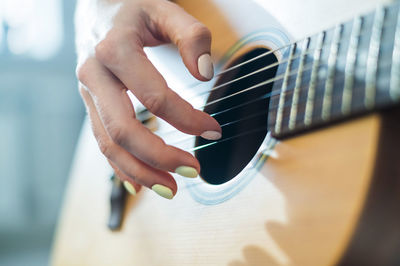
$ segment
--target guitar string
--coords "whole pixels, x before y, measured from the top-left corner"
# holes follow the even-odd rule
[[[253,86],[237,92],[233,94],[225,96],[212,102],[210,102],[205,105],[198,107],[196,107],[196,109],[200,109],[205,108],[205,107],[218,102],[224,100],[242,93],[248,91],[252,89],[256,89],[262,85],[266,85],[273,82],[284,78],[284,74],[283,74],[279,76],[261,83],[257,84]],[[267,94],[263,96],[261,96],[261,98],[249,101],[234,107],[231,107],[225,110],[219,111],[216,113],[210,114],[210,116],[214,116],[243,106],[248,104],[253,103],[264,98],[269,95]],[[160,134],[166,135],[177,132],[179,130],[175,129],[165,132],[160,132]],[[296,74],[298,69],[295,69],[295,70],[289,73],[288,76],[295,74]],[[279,95],[281,91],[275,91],[273,92],[277,94],[273,94],[270,96],[274,96]],[[311,70],[311,68],[306,68],[302,71],[304,72],[310,70]],[[310,67],[310,64],[306,66]],[[289,91],[291,90],[286,90]]]
[[[279,80],[283,80],[286,76],[290,76],[298,73],[298,68],[293,71],[288,73],[284,73],[274,78],[269,79],[267,80],[251,86],[239,91],[219,98],[215,100],[209,102],[199,107],[196,107],[196,109],[204,109],[204,108],[209,106],[215,104],[243,93],[246,92],[257,89],[258,88],[272,83]],[[311,68],[313,64],[310,64],[305,66],[303,72],[306,71],[313,69]],[[280,93],[283,90],[279,90]]]
[[[272,125],[274,125],[274,123],[267,122],[269,123],[265,126],[261,127],[251,130],[229,137],[209,143],[193,147],[194,148],[186,149],[182,149],[182,147],[177,146],[177,148],[179,148],[183,150],[188,152],[192,152],[202,150],[214,145],[222,143],[231,140],[247,135],[253,134],[264,130],[269,128]],[[198,136],[188,136],[190,137],[184,140],[182,139],[181,138],[181,142],[186,141],[192,141]],[[291,106],[291,103],[285,103],[284,108],[288,106]],[[306,103],[308,101],[304,100],[306,101],[302,101],[302,103]],[[283,117],[287,119],[287,115]],[[238,121],[232,121],[235,122],[240,122]],[[265,111],[262,113],[265,114]],[[297,123],[298,119],[296,119]],[[243,119],[241,120],[246,120],[244,119]],[[171,144],[169,145],[174,145],[172,144]]]
[[[252,58],[223,70],[218,73],[214,75],[214,78],[220,76],[233,70],[237,68],[248,64],[256,60],[269,55],[276,52],[289,47],[295,44],[297,45],[298,44],[302,42],[308,38],[312,39],[315,35],[304,38],[300,39],[299,39],[291,43],[285,45],[281,47],[271,50]],[[204,83],[200,82],[198,82],[192,85],[186,86],[186,89],[193,89],[193,88],[198,86]],[[368,32],[368,29],[364,28],[360,31],[360,36]],[[332,44],[324,42],[322,46],[322,48]],[[288,61],[283,61],[281,62],[276,62],[269,65],[273,65],[277,63],[284,63]],[[383,27],[384,29],[388,27],[387,22]],[[329,30],[330,29],[323,31],[324,32],[328,32]],[[315,51],[315,47],[313,50],[308,50],[311,51]],[[296,60],[297,57],[292,58]]]
[[[269,79],[265,81],[246,88],[237,92],[233,93],[210,102],[204,105],[199,107],[194,107],[197,109],[202,109],[213,104],[217,103],[230,98],[237,95],[256,89],[262,86],[270,84],[276,81],[281,80],[285,77],[286,73],[283,74],[278,76],[274,78]],[[174,129],[171,130],[166,132],[160,132],[160,134],[167,135],[180,130]],[[272,91],[270,96],[274,96],[278,95],[282,92],[281,88],[280,90]],[[312,64],[311,64],[304,66],[303,73],[307,71],[312,69]],[[289,76],[296,74],[298,69],[294,70],[286,75]],[[222,110],[224,111],[218,111],[218,113],[224,112],[227,110]],[[216,115],[214,114],[216,113],[212,114],[210,115]],[[288,91],[290,90],[285,90]]]
[[[214,141],[210,143],[203,145],[194,147],[191,149],[187,150],[185,150],[190,152],[200,150],[216,144],[242,136],[248,132],[253,133],[254,133],[254,129],[250,131],[248,131],[220,140]],[[264,97],[269,98],[274,96],[280,94],[280,91],[276,91],[274,92],[268,93],[260,97]],[[273,126],[276,121],[268,121],[268,122],[267,126],[255,129],[255,130],[260,131],[271,126]],[[223,125],[225,125],[231,123],[235,123],[252,118],[252,117],[249,116],[244,118],[229,122]],[[198,136],[188,136],[188,137],[185,141],[193,140],[193,139],[197,137]],[[301,106],[306,103],[307,103],[307,99],[306,99],[299,102],[299,106]],[[285,108],[292,105],[292,104],[293,103],[289,102],[282,107]],[[324,100],[322,98],[318,98],[316,103],[319,103]],[[390,65],[390,63],[386,63],[381,66],[384,67]],[[290,92],[294,90],[294,88],[290,89],[287,89],[286,92]],[[290,115],[287,114],[282,117],[287,119]],[[271,106],[270,109],[273,109],[279,106],[277,105],[273,106]],[[265,111],[262,113],[257,113],[257,115],[266,114]],[[295,122],[302,122],[300,121],[298,117]],[[181,139],[180,142],[184,141],[185,140]],[[274,93],[278,93],[274,95],[273,96]],[[252,115],[253,117],[256,115]],[[265,96],[268,95],[267,97]],[[318,110],[320,109],[315,109]]]
[[[292,57],[292,59],[288,59],[281,61],[276,62],[260,68],[252,72],[236,78],[234,79],[218,85],[208,90],[200,92],[200,93],[194,95],[189,98],[185,99],[185,100],[190,102],[191,101],[195,99],[208,93],[216,91],[226,86],[234,83],[248,77],[269,69],[273,67],[278,66],[278,67],[290,61],[294,63],[294,60],[298,59],[304,56],[308,56],[313,53],[316,49],[317,48],[311,48],[313,49],[309,49],[303,54],[301,54],[301,53],[297,55]],[[324,49],[326,45],[327,46],[331,45],[331,43],[324,43],[321,49]],[[387,44],[382,44],[380,49],[382,50],[385,49]]]
[[[202,146],[206,146],[204,148],[220,143],[226,141],[231,140],[229,139],[240,137],[242,134],[235,136],[225,139],[221,141],[216,141]],[[222,71],[215,76],[217,76],[221,75],[240,66],[241,65],[246,65],[244,64],[248,61],[244,61],[246,62],[243,62],[237,66],[234,66],[223,71]],[[195,147],[187,151],[193,151],[202,149],[202,148],[200,145],[199,147]],[[253,61],[263,56],[265,56],[271,53],[271,51],[268,52],[264,54],[266,55],[263,54],[252,60]],[[250,132],[243,133],[246,134],[250,134],[255,133],[254,131],[250,131]],[[262,128],[260,128],[259,131],[260,131],[266,128],[264,127]],[[288,44],[290,45],[286,45],[285,48],[291,45],[293,44]],[[251,60],[247,60],[249,61]],[[260,100],[259,98],[258,100]],[[251,62],[248,62],[249,63]]]
[[[201,92],[185,100],[190,101],[195,99],[208,93],[216,91],[226,86],[256,74],[269,69],[273,67],[282,65],[283,64],[288,62],[290,60],[283,60],[285,61],[276,62],[256,70],[252,72],[239,77],[214,87],[209,90]],[[299,55],[292,58],[291,61],[301,57],[303,55]],[[312,52],[309,52],[305,53],[307,55]]]
[[[206,104],[201,107],[196,107],[199,109],[204,108],[208,106],[237,95],[250,90],[255,89],[261,86],[266,85],[273,82],[281,79],[285,77],[285,74],[277,77],[255,85],[238,92],[223,97],[219,99],[213,101]],[[274,52],[285,48],[290,46],[300,41],[298,41],[273,50],[272,50],[260,55],[241,63],[231,67],[217,74],[220,75],[228,72],[234,69],[247,64],[260,58],[268,55]],[[222,84],[209,90],[208,92],[215,90],[222,87],[244,78],[260,72],[274,66],[278,66],[289,61],[290,60],[286,60],[281,62],[276,62],[260,69],[248,74],[230,81],[224,84]],[[294,74],[292,70],[292,72],[288,74],[288,76],[296,74],[298,69],[294,69],[297,71]],[[309,50],[306,54],[312,53],[315,49]],[[277,91],[277,94],[280,94],[280,91]],[[221,113],[225,111],[220,111],[217,113]],[[307,71],[310,69],[306,69],[303,71]],[[208,93],[206,92],[202,92],[202,94]],[[173,133],[179,130],[174,130]],[[194,96],[198,98],[198,95]],[[297,57],[292,59],[297,59]],[[265,96],[260,97],[264,98]],[[231,109],[233,108],[228,108]]]
[[[259,132],[268,128],[271,124],[269,123],[268,122],[267,126],[260,127],[253,130],[248,131],[226,138],[202,145],[196,146],[190,149],[181,149],[188,152],[190,152],[202,150],[211,146],[218,144],[237,138],[247,135]],[[187,140],[193,140],[193,139],[198,136],[189,136],[192,138]],[[291,105],[291,103],[288,103],[284,106],[286,107]],[[307,101],[301,101],[304,103]]]
[[[219,144],[230,140],[244,136],[262,131],[263,130],[267,129],[267,126],[263,126],[252,130],[241,133],[227,138],[202,145],[196,146],[190,149],[184,149],[184,151],[191,152],[201,150],[217,144]]]
[[[292,42],[294,43],[290,43],[278,48],[271,50],[252,58],[240,63],[230,67],[226,69],[221,71],[217,74],[215,76],[217,77],[229,72],[239,67],[243,66],[252,62],[256,60],[266,56],[274,53],[291,46],[292,45],[297,42]],[[300,41],[304,40],[302,39],[303,40],[298,40]]]
[[[232,124],[236,124],[236,123],[244,121],[249,120],[252,118],[257,117],[262,115],[266,115],[267,113],[264,109],[262,112],[258,112],[254,114],[252,114],[243,118],[238,119],[233,121],[227,122],[226,123],[221,125],[221,128],[232,125]],[[171,143],[167,143],[170,145],[175,145],[179,143],[193,139],[193,138],[197,136],[190,135],[186,137]]]
[[[249,120],[252,118],[259,116],[268,114],[267,111],[263,111],[255,114],[250,115],[240,119],[225,123],[226,124],[221,125],[221,128],[236,123],[243,121]],[[186,137],[181,139],[174,142],[168,143],[168,145],[175,145],[186,141],[190,141],[194,139],[199,136],[192,135],[190,135]],[[283,107],[284,109],[292,105],[292,103],[291,102],[287,102]],[[275,121],[272,122],[268,121],[267,127],[273,126],[275,123]],[[305,100],[299,101],[299,106],[301,106],[305,103],[307,102],[306,98]],[[283,118],[287,118],[291,116],[290,115],[287,114],[283,115]],[[316,103],[322,102],[321,101],[323,100],[318,98]],[[295,122],[301,122],[301,119],[300,121],[298,117]],[[278,107],[278,105],[271,107],[272,109],[276,107]],[[299,117],[303,120],[304,118]],[[231,137],[235,137],[236,135],[235,136],[231,136]]]
[[[303,39],[301,39],[292,43],[287,44],[281,47],[271,50],[252,58],[240,63],[223,70],[218,73],[214,75],[213,79],[229,72],[239,67],[243,66],[261,58],[269,55],[274,53],[291,46],[292,45],[298,42],[300,42],[304,40],[305,38]],[[192,89],[200,85],[200,84],[204,84],[201,82],[196,82],[195,84],[187,86],[186,87],[185,89]],[[284,62],[275,62],[278,63],[285,63],[286,61]],[[307,38],[311,38],[312,37],[307,37]]]
[[[264,110],[264,111],[254,114],[247,116],[243,118],[228,122],[220,126],[222,128],[229,125],[244,121],[249,120],[252,118],[259,116],[268,114],[268,112]],[[190,135],[186,137],[181,139],[174,142],[168,143],[168,145],[175,145],[183,142],[192,140],[199,136],[192,135]],[[283,107],[284,109],[287,107],[291,106],[292,104],[291,102],[287,102]],[[299,102],[300,107],[301,105],[307,102],[307,100],[303,100]],[[275,122],[275,120],[272,124],[269,120],[267,126],[273,126]],[[287,114],[283,116],[283,118],[287,118],[291,115],[288,116]],[[278,107],[278,105],[271,107],[272,109],[276,107]],[[317,103],[321,101],[320,100],[319,98]],[[298,120],[299,119],[296,119],[296,123]]]
[[[208,106],[240,94],[251,90],[259,88],[261,86],[267,85],[274,82],[285,78],[285,73],[280,75],[263,82],[254,85],[229,95],[227,95],[213,101],[209,102],[203,106],[195,107],[197,109],[203,109]],[[161,132],[158,134],[166,135],[174,133],[178,131],[180,131],[176,129],[172,129],[170,130],[165,132]],[[210,114],[210,116],[214,116],[227,111],[235,109],[236,107],[232,107],[225,110],[219,111],[216,113]],[[311,63],[305,66],[303,70],[303,73],[307,71],[312,69],[312,61]],[[254,100],[252,100],[243,104],[241,104],[237,107],[241,107],[247,104],[249,104],[262,99],[262,98]],[[288,77],[297,73],[298,69],[294,69],[293,71],[289,72]],[[280,94],[282,90],[278,90],[280,91],[274,91],[275,94],[271,94],[271,97],[275,96]],[[380,48],[384,49],[386,48],[382,47]],[[266,97],[264,96],[266,95],[262,96],[261,97]],[[312,50],[313,51],[316,49]]]
[[[198,107],[194,107],[197,109],[202,109],[206,107],[237,95],[257,88],[261,86],[267,85],[279,80],[284,79],[287,73],[283,73],[283,74],[259,83],[234,93],[221,97],[206,104]],[[304,65],[304,68],[301,74],[309,70],[312,70],[312,66],[314,62],[312,60],[312,62],[306,65]],[[287,75],[288,77],[292,75],[297,74],[299,69],[297,68],[292,71],[290,71]],[[321,64],[320,68],[326,64],[325,62],[325,64]],[[278,91],[281,92],[282,90]]]
[[[290,60],[286,60],[281,62],[276,62],[272,64],[266,66],[251,73],[247,74],[243,76],[219,85],[207,91],[202,92],[198,95],[196,95],[192,98],[200,97],[199,96],[220,88],[224,86],[228,85],[234,82],[262,71],[274,66],[278,66],[289,61]],[[226,73],[236,68],[247,64],[260,58],[268,55],[274,52],[288,47],[299,42],[303,41],[308,38],[312,38],[313,37],[308,37],[297,41],[274,50],[271,50],[267,52],[238,64],[220,72],[219,75]],[[259,86],[266,85],[280,79],[285,76],[280,76],[273,80],[269,80],[270,82],[263,84],[258,84],[258,87],[254,86],[254,89],[258,88]],[[209,105],[213,104],[223,99],[217,99],[216,101],[210,102],[205,105],[198,107],[194,107],[197,109],[202,109]],[[229,98],[236,95],[248,90],[246,88],[244,91],[240,91],[232,95],[225,96],[222,98]],[[164,133],[161,132],[160,134],[167,135],[179,131],[175,129]],[[314,49],[309,49],[305,56],[315,51],[315,47]],[[299,58],[301,55],[293,58],[292,60]],[[323,46],[327,45],[331,45],[328,43],[324,43]],[[290,73],[289,76],[294,74],[295,73]],[[216,114],[210,114],[211,117]],[[308,69],[303,71],[310,70]],[[218,112],[222,113],[223,111]],[[382,49],[385,47],[381,47]],[[299,69],[294,69],[297,70]]]
[[[274,96],[274,95],[270,93],[266,93],[258,98],[242,103],[214,113],[209,115],[213,117],[214,117],[219,115],[247,105],[257,102],[261,100],[264,100],[269,98],[269,96]],[[178,130],[176,129],[175,129],[168,131],[159,133],[161,136],[161,134],[165,136],[166,135],[168,135],[172,133],[176,133]]]
[[[275,77],[246,88],[237,92],[224,96],[210,102],[206,103],[206,104],[199,107],[194,107],[197,109],[203,109],[206,107],[219,102],[237,95],[255,89],[259,88],[261,86],[267,85],[276,81],[284,79],[286,75],[286,73],[284,73],[280,75]],[[305,64],[302,73],[303,76],[303,73],[312,69],[313,62],[310,63],[306,65]],[[298,68],[291,70],[287,75],[288,77],[298,73]],[[282,89],[274,92],[280,92],[278,93],[279,95],[281,91],[282,93]],[[381,67],[386,67],[384,66],[388,64],[382,64]],[[325,65],[321,64],[320,69]],[[391,61],[390,63],[387,65],[390,65]]]

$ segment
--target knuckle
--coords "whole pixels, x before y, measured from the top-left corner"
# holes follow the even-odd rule
[[[112,159],[113,155],[114,147],[113,143],[104,139],[100,138],[99,140],[98,138],[98,145],[100,150],[103,155],[110,159]]]
[[[125,177],[122,173],[121,170],[114,165],[111,164],[111,166],[113,169],[115,174],[120,180],[124,181]]]
[[[210,39],[211,41],[211,33],[209,29],[203,24],[200,22],[196,22],[192,24],[187,31],[187,37],[191,39]]]
[[[150,157],[152,158],[148,158],[146,161],[150,166],[156,169],[162,169],[163,164],[162,163],[159,159],[155,157]]]
[[[107,129],[109,134],[111,138],[114,142],[115,143],[120,146],[123,146],[125,142],[125,136],[126,136],[124,127],[119,126],[109,126]]]
[[[118,28],[110,31],[105,38],[98,43],[95,47],[95,57],[101,62],[105,64],[114,65],[118,65],[122,59],[126,56],[126,49],[131,49],[135,51],[141,45],[140,41],[138,37],[140,34],[136,29],[126,28]]]
[[[149,93],[144,96],[143,103],[150,112],[156,115],[160,114],[162,111],[165,105],[166,99],[166,95],[164,92],[160,92],[156,94],[150,93],[152,94]]]
[[[115,59],[115,55],[112,43],[113,42],[108,39],[104,39],[96,45],[95,50],[95,52],[96,58],[103,62],[109,62]]]
[[[143,183],[142,177],[143,177],[142,171],[141,170],[136,163],[130,163],[124,170],[126,171],[126,175],[132,180],[137,183]]]
[[[128,167],[125,168],[121,170],[119,167],[114,164],[115,163],[110,162],[111,167],[113,168],[116,176],[122,181],[135,181],[135,177],[136,169],[135,165],[129,164]]]
[[[81,81],[82,83],[86,83],[90,74],[90,71],[87,62],[86,62],[82,64],[77,66],[76,71],[76,76],[80,82]]]
[[[111,38],[106,38],[97,44],[95,48],[95,54],[96,58],[102,62],[107,63],[112,63],[116,60],[117,56],[115,50],[116,52],[116,48],[115,41]]]
[[[170,154],[166,152],[166,145],[164,141],[160,140],[153,143],[153,147],[156,147],[153,152],[150,153],[145,160],[147,164],[156,169],[160,169],[163,170],[163,169],[168,168],[168,163]]]
[[[123,171],[116,167],[115,166],[114,171],[115,175],[122,181],[126,181],[130,180],[130,177],[126,175]]]
[[[143,178],[142,180],[143,175],[142,175],[140,170],[139,170],[135,167],[131,167],[131,169],[129,169],[129,174],[130,172],[129,176],[133,181],[139,184],[143,184],[144,182]]]

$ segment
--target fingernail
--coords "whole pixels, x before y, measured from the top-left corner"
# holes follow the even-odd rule
[[[211,60],[211,56],[208,54],[202,54],[198,59],[198,68],[199,72],[204,78],[209,79],[209,80],[213,78],[214,74],[214,70],[213,65]]]
[[[157,184],[156,184],[152,186],[152,190],[162,197],[163,197],[167,199],[172,199],[174,196],[172,190],[167,187],[163,185]]]
[[[136,195],[136,191],[132,184],[127,181],[124,181],[123,184],[126,190],[131,194],[135,196]]]
[[[198,176],[198,173],[196,169],[192,167],[186,166],[181,166],[175,169],[175,173],[179,174],[180,175],[185,177],[194,178]]]
[[[200,136],[205,139],[210,140],[217,140],[221,138],[222,136],[220,132],[214,131],[207,131],[203,132]]]

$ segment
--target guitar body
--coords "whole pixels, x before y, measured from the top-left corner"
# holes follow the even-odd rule
[[[393,149],[400,147],[400,112],[393,108],[377,113],[373,113],[279,141],[267,137],[246,169],[230,181],[221,185],[210,185],[199,179],[194,181],[177,177],[178,193],[172,201],[162,199],[148,189],[142,189],[137,196],[128,198],[122,229],[118,232],[110,232],[106,227],[109,211],[110,177],[111,171],[98,149],[88,123],[85,122],[74,163],[54,246],[52,264],[57,265],[226,265],[234,266],[277,265],[398,265],[400,261],[400,210],[400,165]],[[213,55],[221,70],[241,55],[256,47],[275,49],[286,43],[309,35],[366,11],[385,1],[337,1],[234,1],[230,0],[206,1],[187,1],[176,1],[213,31]],[[176,51],[170,51],[169,47],[156,48],[154,53],[163,53],[154,60],[172,88],[183,87],[193,82],[181,62],[171,63],[171,58],[176,58]],[[167,62],[174,65],[165,67],[159,62]],[[168,126],[160,122],[159,131]]]

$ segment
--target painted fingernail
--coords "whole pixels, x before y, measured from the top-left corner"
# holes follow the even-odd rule
[[[198,173],[196,169],[192,167],[186,166],[181,166],[175,169],[175,173],[179,174],[180,175],[185,177],[194,178],[198,176]]]
[[[131,194],[135,196],[136,195],[136,191],[132,184],[127,181],[124,181],[123,184],[126,190]]]
[[[217,140],[221,138],[222,136],[220,132],[214,131],[207,131],[203,132],[200,136],[205,139],[210,140]]]
[[[199,72],[204,78],[208,79],[212,79],[214,75],[214,70],[210,54],[204,54],[198,57],[198,68]]]
[[[157,184],[156,184],[152,186],[152,190],[162,197],[163,197],[167,199],[172,199],[174,196],[172,190],[167,187],[163,185]]]

